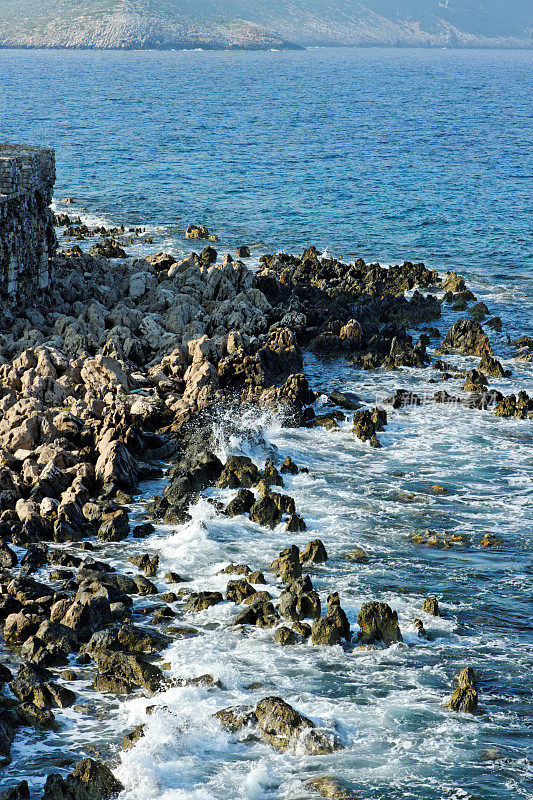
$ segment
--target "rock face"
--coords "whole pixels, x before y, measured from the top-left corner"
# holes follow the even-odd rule
[[[34,300],[36,293],[48,286],[50,279],[48,258],[54,255],[57,244],[52,213],[49,208],[55,179],[55,155],[52,149],[5,144],[0,144],[0,296],[17,297],[23,303]]]
[[[363,644],[370,644],[382,642],[388,646],[394,643],[404,641],[398,623],[397,611],[393,611],[388,604],[375,601],[371,601],[363,604],[357,619],[360,629],[357,641]]]

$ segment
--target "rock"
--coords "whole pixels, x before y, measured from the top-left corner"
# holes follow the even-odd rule
[[[98,537],[101,541],[108,542],[115,542],[124,540],[129,535],[129,519],[128,512],[124,509],[119,509],[102,514],[101,521],[98,531]]]
[[[326,618],[334,623],[338,627],[341,637],[349,641],[351,640],[351,633],[349,623],[346,615],[340,604],[340,600],[338,592],[332,592],[327,599],[327,609]]]
[[[474,670],[470,667],[465,667],[457,677],[457,687],[452,694],[448,704],[449,708],[454,711],[460,711],[468,713],[474,713],[478,705],[478,693],[476,687],[476,683]]]
[[[251,253],[250,252],[250,248],[247,246],[242,245],[244,246],[241,246],[237,247],[236,252],[236,257],[239,259],[249,258]]]
[[[260,595],[264,593],[257,593],[258,597],[251,597],[250,605],[238,613],[234,619],[233,625],[254,625],[263,628],[270,628],[275,626],[279,620],[279,617],[270,601],[266,598]]]
[[[422,608],[424,612],[434,616],[440,616],[439,604],[437,598],[434,596],[430,596],[425,599]]]
[[[309,542],[300,554],[300,561],[302,564],[315,563],[324,563],[328,558],[327,553],[323,543],[320,539],[316,539]]]
[[[294,475],[298,473],[299,470],[298,467],[291,458],[290,456],[287,456],[284,461],[281,467],[280,472],[283,474],[290,474]]]
[[[327,737],[316,730],[313,722],[293,708],[280,697],[271,696],[263,699],[256,706],[255,712],[261,737],[281,753],[300,744],[308,754],[320,754],[331,753],[337,746],[334,740]]]
[[[466,372],[463,387],[464,390],[474,392],[481,392],[485,391],[487,384],[487,379],[485,375],[477,370],[473,369]]]
[[[192,611],[199,612],[204,610],[223,601],[223,595],[219,592],[215,592],[203,591],[201,592],[191,594],[186,603],[185,608]]]
[[[318,793],[321,797],[333,800],[355,800],[355,795],[347,789],[341,785],[337,779],[327,776],[321,776],[307,780],[305,786],[312,791]]]
[[[341,632],[335,620],[322,617],[315,622],[312,627],[312,641],[313,645],[325,645],[329,646],[336,645],[341,643]]]
[[[269,487],[271,485],[284,486],[283,480],[274,463],[271,459],[267,459],[264,469],[262,473],[261,478],[268,483]]]
[[[300,553],[299,549],[295,544],[280,552],[277,558],[271,563],[270,568],[276,575],[280,577],[283,583],[289,583],[297,578],[301,577]]]
[[[480,322],[490,313],[488,308],[484,302],[480,302],[475,305],[469,308],[468,311],[469,316],[470,316],[477,321]]]
[[[251,572],[250,567],[246,564],[237,564],[230,563],[228,566],[218,572],[217,574],[231,574],[244,575],[248,576]]]
[[[289,532],[301,532],[306,530],[306,523],[300,515],[294,513],[289,516],[286,525],[286,530]]]
[[[294,645],[298,643],[298,637],[296,633],[290,629],[285,626],[276,629],[274,633],[274,641],[279,644],[283,646]]]
[[[89,255],[96,257],[113,258],[117,258],[122,259],[127,258],[127,254],[121,246],[113,239],[105,238],[100,242],[92,246],[89,251]]]
[[[357,620],[360,630],[357,637],[357,641],[363,644],[372,644],[378,642],[384,642],[387,647],[396,642],[402,642],[403,638],[398,623],[397,613],[391,609],[388,604],[375,601],[371,601],[363,604],[359,613]]]
[[[231,517],[242,515],[249,512],[255,503],[254,493],[247,489],[241,488],[227,506],[224,513]]]
[[[217,719],[224,728],[230,732],[235,732],[240,730],[250,724],[257,722],[255,711],[253,706],[236,706],[220,710],[213,714],[213,718]]]
[[[440,346],[437,350],[438,353],[445,353],[450,350],[454,350],[469,355],[476,355],[481,357],[486,354],[493,355],[488,337],[479,323],[467,318],[462,318],[452,325]]]
[[[124,790],[123,786],[113,775],[109,768],[103,764],[90,758],[86,758],[77,763],[71,775],[64,779],[58,773],[53,773],[48,776],[45,785],[42,800],[110,800]]]
[[[140,724],[131,732],[125,735],[123,742],[123,750],[128,750],[133,748],[137,741],[144,736],[145,724]]]
[[[279,613],[284,617],[292,621],[300,621],[307,618],[318,619],[321,613],[321,604],[318,594],[314,590],[311,581],[308,576],[295,578],[282,593],[280,597],[279,608]]]
[[[446,277],[441,287],[444,292],[458,293],[466,290],[466,285],[465,280],[463,276],[459,275],[455,272],[446,273]]]
[[[18,784],[0,791],[0,800],[30,800],[30,794],[28,784],[25,779]]]
[[[282,521],[282,512],[273,494],[270,493],[265,495],[255,502],[251,509],[249,514],[250,520],[256,523],[267,527],[274,528]]]
[[[346,410],[355,411],[361,408],[361,403],[357,395],[350,392],[342,392],[338,390],[333,390],[329,395],[329,401]]]
[[[510,370],[505,370],[502,365],[501,362],[487,353],[484,353],[480,361],[478,368],[479,371],[488,375],[501,378],[502,377],[510,377],[512,373]]]
[[[229,581],[226,591],[226,600],[239,604],[243,602],[243,600],[257,593],[255,589],[250,584],[246,579]]]
[[[199,225],[189,225],[186,230],[185,234],[185,238],[188,239],[198,240],[199,239],[206,239],[212,241],[219,241],[215,235],[210,234],[209,230],[205,226]]]
[[[353,425],[352,432],[363,441],[368,443],[375,448],[380,448],[381,444],[377,438],[376,433],[383,430],[383,426],[387,424],[387,413],[382,409],[375,408],[371,410],[356,411],[353,418]]]
[[[258,468],[248,457],[242,456],[231,456],[224,466],[217,485],[223,488],[236,488],[240,487],[249,488],[257,484],[260,477]]]
[[[147,553],[144,554],[130,557],[127,560],[139,568],[149,577],[155,577],[159,563],[159,559],[158,555],[151,556]]]
[[[143,523],[133,527],[132,534],[134,538],[145,538],[155,532],[155,527],[150,523]]]
[[[145,660],[141,656],[108,650],[103,650],[95,652],[95,658],[98,668],[98,674],[95,679],[94,688],[98,691],[112,692],[120,694],[128,693],[138,688],[145,688],[152,694],[156,692],[163,680],[163,674],[161,669]]]
[[[413,625],[417,631],[419,637],[422,638],[427,639],[428,637],[427,633],[421,620],[417,618],[413,621]]]

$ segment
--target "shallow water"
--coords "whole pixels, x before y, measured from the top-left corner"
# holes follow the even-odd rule
[[[177,640],[163,656],[175,678],[212,674],[224,688],[172,687],[154,700],[96,697],[87,684],[74,684],[80,700],[94,705],[94,713],[59,710],[60,734],[17,739],[0,787],[26,776],[36,788],[61,757],[82,756],[90,746],[117,760],[117,774],[127,787],[121,800],[267,800],[310,797],[305,781],[316,775],[336,776],[362,800],[474,800],[532,798],[531,705],[532,676],[531,595],[533,512],[533,434],[530,421],[497,419],[490,413],[427,403],[390,412],[380,450],[372,450],[351,435],[349,419],[336,431],[283,428],[276,415],[247,413],[219,422],[219,456],[243,452],[261,463],[271,454],[280,464],[287,454],[310,471],[285,480],[308,531],[294,535],[217,515],[207,498],[230,499],[232,492],[210,489],[194,508],[188,525],[158,528],[152,538],[105,547],[120,568],[132,552],[157,552],[161,560],[156,584],[168,589],[162,577],[169,569],[192,576],[191,589],[224,589],[229,576],[215,574],[230,561],[266,571],[269,592],[280,595],[267,566],[282,547],[321,538],[330,560],[310,573],[322,600],[337,589],[354,630],[361,603],[375,598],[397,609],[405,645],[372,653],[304,645],[282,648],[272,642],[272,630],[236,631],[229,626],[237,607],[227,602],[193,616],[175,604],[179,622],[197,627],[199,636]],[[71,193],[89,224],[146,224],[155,244],[127,249],[132,255],[164,249],[177,254],[191,251],[181,235],[189,222],[203,222],[218,232],[221,252],[244,242],[254,245],[252,267],[265,250],[284,247],[293,252],[309,244],[378,261],[423,260],[434,269],[458,268],[476,294],[504,324],[504,334],[489,333],[496,354],[514,375],[489,385],[504,392],[533,389],[532,365],[516,361],[506,338],[533,332],[530,244],[526,212],[531,160],[528,149],[530,112],[523,89],[532,54],[372,51],[252,54],[190,53],[0,53],[4,89],[3,138],[45,142],[58,148],[57,200]],[[252,702],[276,693],[336,735],[346,747],[329,756],[279,755],[265,745],[222,731],[210,714],[231,704]],[[353,390],[369,405],[403,387],[429,398],[439,388],[461,394],[458,380],[442,383],[433,371],[360,372],[342,360],[330,362],[306,354],[305,372],[316,391]],[[479,673],[480,709],[474,718],[444,709],[458,671],[468,663]],[[412,533],[428,531],[464,534],[466,543],[443,549],[412,542]],[[118,755],[123,732],[145,721],[145,735],[131,751]],[[443,616],[436,619],[420,611],[425,596],[437,594]],[[142,500],[162,491],[161,483],[143,486],[136,512],[142,516]],[[419,640],[412,622],[421,617],[431,638]],[[477,358],[445,357],[463,368],[477,366]],[[458,317],[447,310],[438,325],[442,333]],[[488,549],[480,545],[487,532],[501,541]],[[356,548],[366,551],[365,560],[353,560]],[[148,717],[145,708],[155,702],[158,709]]]

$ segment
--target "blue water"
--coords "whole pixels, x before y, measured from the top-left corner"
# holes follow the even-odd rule
[[[531,709],[532,675],[531,595],[533,512],[533,437],[529,420],[500,420],[488,413],[429,405],[392,413],[379,451],[372,451],[350,435],[348,423],[336,434],[321,430],[286,430],[275,417],[242,417],[240,433],[221,446],[220,456],[243,451],[262,461],[272,447],[310,468],[310,475],[289,479],[288,487],[310,530],[289,538],[301,546],[318,535],[325,543],[331,558],[312,578],[323,599],[337,587],[353,628],[362,601],[380,598],[398,611],[407,647],[357,655],[303,646],[283,649],[273,645],[271,631],[256,631],[244,638],[227,626],[236,609],[224,603],[192,621],[203,635],[176,642],[165,656],[176,676],[216,675],[226,688],[215,691],[193,687],[171,689],[158,700],[159,711],[146,717],[146,701],[109,702],[107,716],[98,720],[71,710],[56,713],[63,726],[55,737],[16,741],[14,761],[0,783],[27,776],[38,787],[66,745],[81,757],[89,746],[144,721],[147,735],[123,757],[117,773],[127,788],[123,800],[293,800],[312,797],[304,782],[317,774],[339,777],[359,800],[509,800],[532,797]],[[465,274],[472,289],[504,322],[504,334],[490,333],[493,348],[514,376],[489,384],[506,392],[533,388],[532,364],[515,361],[505,336],[533,332],[531,52],[316,50],[291,53],[81,53],[0,51],[0,138],[53,145],[57,159],[56,198],[75,196],[74,211],[89,221],[147,225],[155,244],[134,251],[187,253],[183,232],[191,221],[205,224],[219,235],[221,252],[246,242],[256,257],[275,248],[297,251],[312,244],[348,259],[357,256],[384,263],[406,259]],[[118,567],[134,549],[159,553],[161,575],[169,569],[193,575],[193,589],[224,589],[226,578],[215,573],[230,560],[266,570],[273,556],[288,543],[285,530],[261,531],[246,520],[223,519],[202,499],[189,525],[165,530],[140,545],[130,542],[114,547]],[[266,746],[223,733],[209,716],[217,709],[275,692],[339,735],[346,749],[325,758],[275,754]],[[403,385],[431,397],[430,372],[360,373],[342,362],[333,366],[306,355],[306,371],[315,389],[352,388],[369,403]],[[480,675],[480,713],[475,717],[452,714],[443,707],[458,670],[471,663]],[[467,543],[448,551],[414,544],[410,535],[427,530],[463,534]],[[424,596],[437,593],[445,615],[437,621],[420,612]],[[419,640],[411,622],[422,615],[431,641]],[[479,544],[486,533],[496,534],[500,544],[488,550]],[[353,548],[363,548],[369,557],[362,564],[349,559]],[[94,692],[79,684],[80,697],[93,704]],[[478,359],[454,358],[458,365],[472,369]],[[249,431],[264,437],[263,445],[249,445]],[[440,325],[442,332],[457,316],[447,311]],[[253,692],[245,687],[259,679],[264,687]],[[444,496],[431,491],[434,483],[446,487]],[[446,390],[458,392],[461,381],[451,382]],[[269,592],[280,594],[269,574]]]

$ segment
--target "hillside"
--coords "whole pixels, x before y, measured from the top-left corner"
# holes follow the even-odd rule
[[[527,0],[370,0],[364,4],[345,0],[180,0],[0,0],[0,47],[117,48],[229,48],[262,49],[320,45],[373,46],[530,47],[533,19]]]

